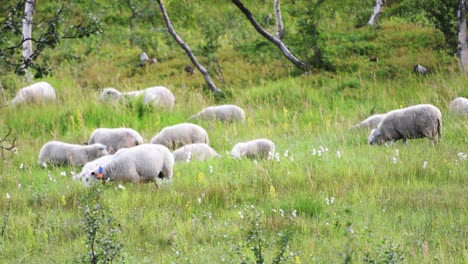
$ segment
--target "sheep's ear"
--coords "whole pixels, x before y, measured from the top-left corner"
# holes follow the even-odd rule
[[[99,148],[101,150],[106,150],[107,148],[108,147],[104,145],[100,145]]]
[[[371,131],[371,135],[377,136],[381,135],[381,133],[380,129],[374,129]]]

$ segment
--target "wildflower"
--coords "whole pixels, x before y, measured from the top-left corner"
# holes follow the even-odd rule
[[[423,169],[424,169],[428,168],[427,167],[428,162],[426,161],[424,161],[423,163],[423,167],[422,165]]]
[[[398,156],[399,156],[399,150],[397,148],[395,151],[395,155]]]
[[[328,198],[328,197],[324,200],[326,200],[326,204],[329,205],[334,203],[335,198],[334,197]]]
[[[119,184],[118,187],[119,189],[124,190],[125,188],[123,185]]]
[[[293,210],[292,215],[293,218],[296,218],[297,216],[297,210]]]
[[[289,151],[290,150],[286,150],[284,154],[284,157],[288,157]]]
[[[392,157],[394,158],[392,159],[394,164],[398,163],[397,162],[397,158],[396,157]]]
[[[196,177],[196,181],[200,183],[204,181],[204,179],[205,175],[201,172],[199,172]]]
[[[21,163],[19,168],[22,169],[24,168],[24,164],[22,163]]]
[[[244,216],[242,212],[240,211],[239,210],[239,215],[241,219],[244,219]]]
[[[320,157],[322,153],[322,150],[318,150],[317,152],[317,156],[319,156]]]
[[[21,184],[20,182],[18,185],[18,189],[20,189],[22,185]]]
[[[7,200],[10,200],[11,198],[10,194],[8,193],[6,193],[6,196]]]
[[[200,198],[199,196],[197,200],[200,205],[202,201],[202,200],[201,196]]]
[[[341,152],[338,150],[336,153],[336,157],[339,158],[341,158]]]
[[[64,171],[63,170],[60,174],[62,175],[60,176],[66,176],[66,172]]]
[[[279,163],[280,159],[280,155],[277,151],[277,153],[275,153],[275,157],[276,161],[278,161]]]
[[[66,199],[64,195],[62,195],[61,200],[62,203],[65,207],[66,203]]]
[[[312,150],[312,155],[315,156],[317,152],[315,148],[313,149]]]
[[[291,155],[290,160],[292,162],[294,162],[294,156]]]
[[[463,152],[460,152],[456,155],[458,156],[460,160],[467,160],[468,156],[468,154],[464,154]]]
[[[211,165],[209,165],[209,172],[212,173],[213,173],[213,166]]]
[[[270,185],[270,197],[275,198],[276,198],[276,194],[275,187],[272,185]]]

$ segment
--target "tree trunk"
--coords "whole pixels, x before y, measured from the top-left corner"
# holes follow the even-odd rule
[[[458,55],[460,63],[460,67],[462,72],[468,72],[468,61],[467,38],[467,32],[466,11],[467,7],[466,6],[466,0],[459,0],[459,4],[457,13],[458,23]]]
[[[24,17],[22,20],[22,43],[23,47],[22,51],[23,59],[23,68],[27,68],[31,59],[32,53],[33,55],[32,40],[31,42],[32,36],[33,14],[34,14],[35,0],[26,0],[25,2]]]
[[[284,30],[281,13],[280,6],[280,0],[274,0],[274,8],[276,19],[276,23],[277,31],[276,36],[278,39],[282,39],[284,34]]]
[[[382,8],[385,2],[385,0],[376,0],[376,3],[374,8],[374,12],[371,17],[369,21],[368,20],[368,25],[373,26],[374,26],[378,17],[381,13],[382,12]]]
[[[278,47],[286,58],[299,68],[306,69],[306,71],[309,67],[309,66],[298,59],[292,54],[284,43],[280,40],[274,36],[270,34],[260,26],[260,25],[255,19],[250,11],[238,0],[232,0],[233,3],[238,7],[251,23],[254,27],[259,33]]]
[[[192,62],[202,74],[208,87],[215,93],[222,93],[222,91],[216,87],[216,86],[211,80],[211,78],[207,70],[199,63],[194,55],[188,46],[178,35],[175,31],[171,23],[168,15],[162,2],[162,0],[157,0],[165,22],[169,32],[180,46],[182,47]]]

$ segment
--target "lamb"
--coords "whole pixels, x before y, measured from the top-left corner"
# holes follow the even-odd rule
[[[73,178],[73,180],[83,180],[86,174],[97,168],[105,163],[109,161],[113,158],[113,155],[104,155],[106,156],[101,156],[101,157],[91,161],[87,162],[83,167],[80,173],[78,174],[74,174],[76,173],[72,172]]]
[[[243,109],[238,106],[234,105],[219,105],[217,106],[211,106],[204,109],[198,113],[190,117],[189,120],[207,120],[211,121],[218,120],[224,122],[245,121],[245,114]]]
[[[108,153],[113,154],[118,150],[122,148],[126,148],[135,146],[143,144],[143,138],[138,132],[133,129],[129,128],[99,128],[94,130],[89,139],[88,144],[100,143],[107,146]]]
[[[164,146],[157,144],[143,144],[131,148],[121,149],[107,162],[89,172],[82,178],[85,185],[89,185],[95,183],[99,180],[130,182],[136,183],[141,182],[154,182],[157,187],[156,179],[172,179],[173,174],[174,158],[169,149]]]
[[[174,151],[173,154],[175,162],[190,162],[194,160],[202,161],[214,158],[219,158],[223,157],[219,154],[212,148],[208,144],[202,143],[196,143],[192,144],[186,145]]]
[[[84,145],[71,144],[63,142],[55,141],[49,141],[41,148],[38,159],[38,164],[47,167],[47,163],[53,165],[63,165],[82,166],[88,162],[95,159],[108,154],[107,150],[105,145],[101,144]]]
[[[174,107],[175,97],[171,91],[165,87],[161,86],[154,86],[156,87],[145,88],[147,89],[121,93],[121,92],[114,88],[107,88],[103,89],[99,98],[99,101],[103,101],[110,100],[112,101],[129,99],[136,98],[142,96],[144,104],[151,104],[156,107],[164,107],[170,109]]]
[[[56,94],[54,89],[49,83],[45,82],[39,82],[23,88],[18,91],[15,97],[12,101],[13,106],[19,106],[20,104],[31,103],[36,103],[47,102],[56,100]]]
[[[370,129],[376,128],[383,118],[384,118],[385,114],[375,114],[371,116],[360,122],[356,125],[350,128],[353,129],[357,129],[361,128]]]
[[[208,135],[205,129],[197,125],[190,123],[183,123],[172,126],[169,126],[164,128],[156,135],[149,141],[153,144],[160,144],[165,146],[173,150],[189,144],[196,143],[204,143],[209,144],[209,140]]]
[[[379,124],[377,128],[372,130],[367,141],[371,145],[375,144],[380,145],[390,140],[392,147],[398,139],[403,139],[403,144],[407,145],[407,139],[428,138],[433,146],[434,146],[441,137],[442,117],[440,110],[434,106],[429,104],[420,104],[401,109],[399,109],[388,112]]]
[[[460,115],[467,114],[468,114],[468,99],[463,97],[457,97],[450,103],[449,107],[449,111]]]
[[[265,139],[258,139],[245,142],[241,142],[236,144],[229,154],[235,158],[240,159],[245,156],[252,159],[259,158],[270,160],[274,157],[275,151],[275,144],[271,140]]]

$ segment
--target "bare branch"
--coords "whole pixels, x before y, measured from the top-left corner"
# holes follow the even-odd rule
[[[233,3],[238,7],[251,23],[258,32],[267,39],[278,47],[286,58],[298,67],[307,70],[311,66],[309,66],[295,57],[289,50],[285,44],[279,39],[269,33],[264,29],[261,26],[256,20],[250,11],[245,7],[241,1],[237,0],[232,0]]]
[[[5,152],[9,151],[13,151],[16,147],[16,138],[15,138],[12,140],[8,140],[12,132],[12,128],[8,128],[8,131],[4,137],[0,139],[0,145],[1,155],[2,159],[5,159]]]
[[[211,80],[211,78],[207,70],[199,63],[187,44],[183,41],[175,31],[170,21],[169,17],[161,0],[157,0],[165,22],[169,32],[180,46],[182,47],[192,62],[202,74],[208,86],[213,92],[218,93],[222,93],[220,89],[219,90]]]

